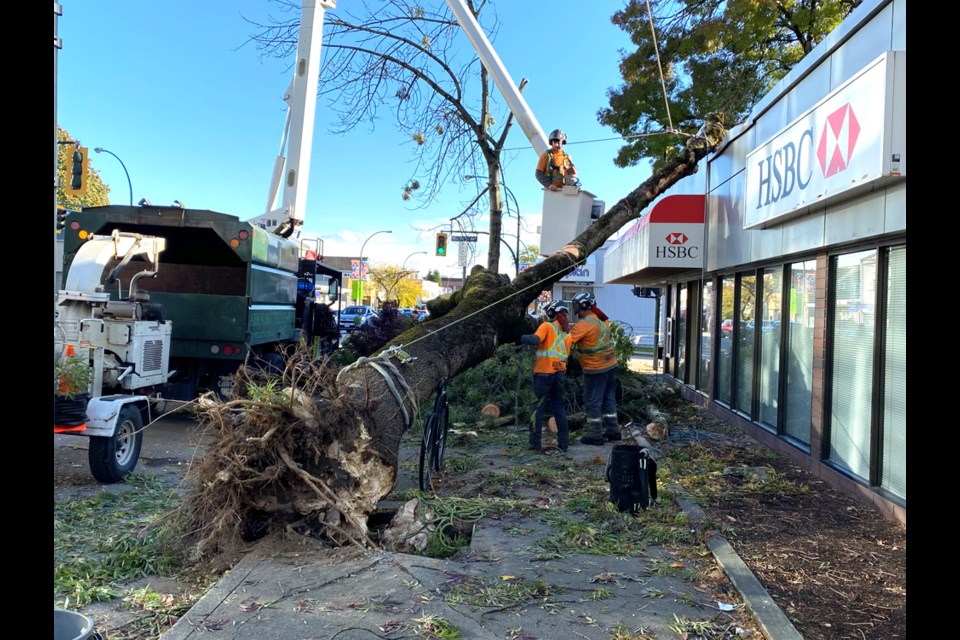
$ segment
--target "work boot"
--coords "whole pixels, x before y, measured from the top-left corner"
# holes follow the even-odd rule
[[[541,435],[536,432],[534,428],[530,428],[528,438],[528,448],[534,451],[540,451],[542,447],[541,442]]]
[[[589,435],[581,437],[580,442],[586,445],[592,445],[601,446],[605,444],[604,438],[599,435]]]
[[[603,437],[606,442],[613,442],[622,440],[622,436],[620,431],[605,433]]]

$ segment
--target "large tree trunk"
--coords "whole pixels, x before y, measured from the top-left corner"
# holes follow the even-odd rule
[[[724,132],[719,124],[711,123],[703,137],[691,138],[684,153],[648,179],[557,253],[519,274],[511,283],[479,266],[474,267],[461,292],[430,304],[431,318],[395,339],[403,352],[364,358],[340,371],[336,381],[312,381],[304,389],[305,374],[281,406],[264,413],[253,397],[210,408],[211,420],[219,430],[217,440],[198,469],[198,488],[188,499],[188,508],[199,538],[198,549],[207,553],[225,550],[238,538],[253,539],[279,527],[302,527],[337,544],[371,545],[365,534],[367,517],[396,484],[400,439],[420,404],[429,401],[440,379],[453,377],[491,357],[500,344],[516,342],[520,334],[530,331],[525,311],[530,302],[595,250],[675,183],[697,171],[699,161],[715,150]],[[408,355],[413,363],[400,362]]]

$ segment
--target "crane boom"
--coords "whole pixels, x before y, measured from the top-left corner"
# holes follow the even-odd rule
[[[505,98],[510,109],[538,156],[549,148],[549,143],[539,123],[515,84],[472,13],[463,0],[446,0],[449,7],[498,88]]]
[[[273,232],[287,238],[298,230],[304,219],[309,177],[319,76],[323,21],[326,9],[336,8],[336,0],[303,0],[294,77],[284,97],[288,109],[279,153],[276,159],[265,215],[271,214],[283,220]],[[283,198],[281,207],[274,209],[281,184],[283,188]],[[287,152],[284,159],[284,147]]]

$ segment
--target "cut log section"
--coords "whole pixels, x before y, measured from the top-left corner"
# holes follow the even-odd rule
[[[501,408],[497,404],[493,403],[489,403],[482,407],[480,412],[481,416],[490,416],[494,418],[498,418],[501,414]]]

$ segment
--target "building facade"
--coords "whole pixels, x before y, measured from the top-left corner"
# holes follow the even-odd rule
[[[659,288],[662,298],[663,374],[682,389],[684,396],[731,420],[759,441],[788,456],[831,485],[870,504],[890,518],[906,523],[906,0],[866,0],[756,105],[746,122],[732,129],[702,171],[665,194],[605,255],[606,281]]]

